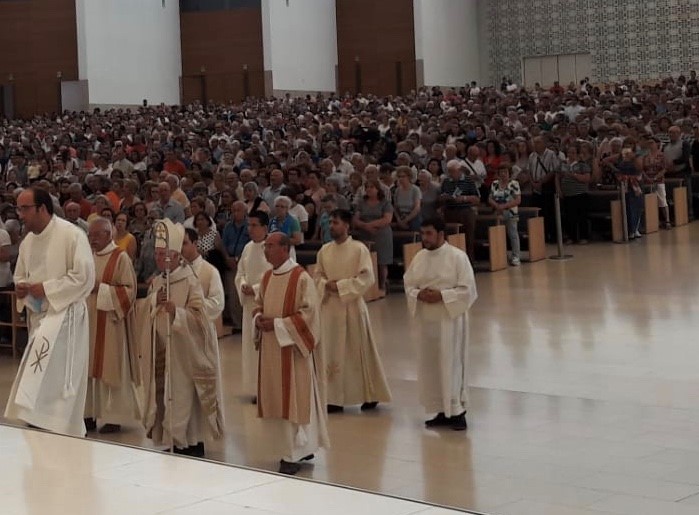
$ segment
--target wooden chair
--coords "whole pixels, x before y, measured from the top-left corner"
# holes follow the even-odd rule
[[[10,322],[0,321],[0,327],[10,327],[11,331],[11,340],[10,344],[0,344],[0,346],[11,348],[13,359],[17,359],[17,336],[20,330],[28,330],[28,326],[26,320],[26,310],[21,313],[17,312],[16,307],[16,292],[12,290],[8,291],[0,291],[0,295],[3,295],[9,303],[9,310],[11,314],[10,318]]]

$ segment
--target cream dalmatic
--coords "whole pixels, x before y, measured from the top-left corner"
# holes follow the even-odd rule
[[[327,404],[340,406],[361,404],[367,402],[389,402],[391,397],[374,335],[372,330],[367,307],[363,297],[374,281],[373,267],[369,250],[365,244],[349,237],[342,243],[330,242],[322,246],[318,254],[314,276],[321,304],[320,316],[321,322],[321,350],[326,368]],[[326,287],[328,281],[337,281],[338,292],[331,292]]]

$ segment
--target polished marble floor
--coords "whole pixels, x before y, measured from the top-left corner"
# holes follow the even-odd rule
[[[331,450],[320,453],[314,467],[303,470],[304,477],[472,510],[502,515],[699,514],[699,340],[696,335],[699,324],[699,224],[695,223],[624,245],[601,243],[567,249],[575,256],[566,262],[544,261],[501,272],[477,274],[480,297],[471,313],[470,378],[472,402],[467,433],[424,430],[424,415],[417,402],[414,326],[407,316],[404,296],[395,293],[369,306],[395,401],[373,413],[360,413],[356,407],[330,417]],[[277,458],[269,444],[261,438],[255,408],[240,396],[240,342],[236,336],[221,339],[228,427],[225,440],[208,445],[209,458],[273,471]],[[7,356],[0,359],[0,405],[5,400],[17,364]],[[134,426],[111,440],[148,446],[141,430]]]
[[[173,456],[168,454],[90,440],[55,435],[38,431],[0,426],[0,451],[3,457],[0,473],[0,513],[7,515],[50,515],[54,514],[89,515],[125,514],[134,515],[239,515],[353,515],[360,512],[393,515],[457,515],[456,511],[379,495],[230,466]]]

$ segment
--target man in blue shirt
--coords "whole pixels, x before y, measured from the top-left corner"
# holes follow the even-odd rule
[[[446,222],[460,223],[464,232],[466,241],[466,251],[471,262],[475,262],[475,234],[477,207],[480,202],[479,192],[472,177],[466,174],[461,161],[455,159],[447,162],[447,176],[442,183],[440,201],[444,210],[444,218]]]
[[[227,309],[233,329],[233,333],[239,333],[242,329],[242,306],[235,285],[235,277],[237,270],[237,264],[240,257],[245,246],[250,240],[247,224],[247,211],[245,203],[241,201],[235,201],[231,207],[232,217],[230,221],[224,227],[222,238],[224,253],[228,267],[226,275]]]

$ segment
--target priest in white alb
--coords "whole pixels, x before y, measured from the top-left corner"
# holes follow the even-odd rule
[[[217,393],[218,375],[216,341],[212,336],[206,314],[202,287],[192,268],[181,257],[185,227],[165,219],[155,223],[155,260],[161,274],[155,277],[150,285],[148,299],[151,312],[149,337],[145,341],[141,356],[145,393],[144,424],[148,437],[152,439],[155,445],[172,444],[174,453],[200,457],[205,455],[204,437],[221,438],[223,429],[222,411]]]
[[[404,284],[410,315],[415,318],[418,326],[418,354],[419,358],[418,375],[420,401],[428,413],[436,413],[435,417],[425,422],[427,428],[448,427],[454,430],[463,430],[467,429],[466,414],[469,405],[468,388],[468,375],[469,309],[478,297],[473,271],[467,256],[464,252],[445,241],[445,225],[443,220],[435,218],[423,221],[421,228],[421,237],[424,248],[416,254],[404,276]]]
[[[89,350],[89,330],[86,301],[95,284],[95,269],[91,251],[85,232],[53,214],[53,200],[47,191],[33,187],[21,192],[17,199],[17,211],[28,233],[21,245],[14,277],[17,295],[17,310],[28,309],[29,341],[25,351],[6,406],[5,417],[55,432],[84,437],[86,431],[83,418],[87,387]]]
[[[197,245],[198,235],[197,231],[191,228],[185,228],[185,232],[182,250],[182,256],[192,268],[202,288],[204,307],[204,312],[209,322],[209,339],[206,340],[217,343],[211,347],[211,357],[214,361],[213,365],[216,369],[216,398],[219,409],[223,420],[222,380],[220,362],[220,356],[218,344],[218,334],[216,328],[216,321],[221,315],[225,306],[225,293],[220,273],[217,268],[203,258],[199,252]]]
[[[255,308],[255,296],[257,295],[262,277],[271,267],[264,254],[264,243],[267,236],[267,230],[269,223],[269,218],[267,213],[260,211],[253,211],[248,216],[248,230],[251,241],[246,244],[239,260],[235,280],[235,285],[243,307],[242,324],[242,392],[256,401],[258,372],[258,352],[255,347],[252,317],[252,312]]]
[[[322,247],[318,253],[314,276],[321,303],[320,316],[323,360],[326,369],[328,413],[342,411],[344,406],[361,404],[361,410],[375,409],[379,402],[390,402],[391,396],[373,332],[366,303],[363,296],[375,281],[369,249],[365,244],[352,239],[349,233],[352,216],[348,210],[337,209],[332,212],[330,218],[330,233],[333,240]]]
[[[87,301],[90,324],[90,355],[88,392],[85,413],[85,421],[88,431],[96,429],[98,420],[104,424],[99,430],[101,434],[120,432],[122,423],[135,422],[140,419],[139,404],[136,388],[141,384],[136,343],[129,335],[127,324],[136,295],[137,284],[135,271],[129,255],[117,247],[113,241],[112,223],[107,218],[97,217],[92,220],[88,229],[88,237],[94,256],[96,275],[95,286]]]
[[[277,433],[270,437],[270,445],[278,445],[281,456],[279,471],[286,474],[294,474],[300,470],[301,462],[313,459],[315,450],[328,446],[328,441],[320,371],[323,365],[318,362],[318,312],[317,297],[312,279],[300,266],[290,259],[290,240],[283,232],[271,233],[265,242],[265,256],[273,267],[263,276],[256,301],[257,307],[253,315],[259,347],[258,416],[263,419],[268,430],[273,430]]]

